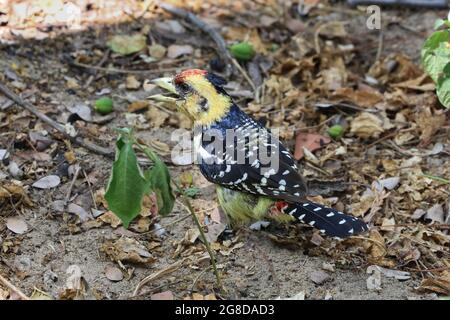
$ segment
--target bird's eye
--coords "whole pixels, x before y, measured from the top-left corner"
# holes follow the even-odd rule
[[[190,92],[191,90],[191,89],[189,85],[185,83],[182,83],[178,85],[178,87],[181,92],[181,93],[186,94]]]

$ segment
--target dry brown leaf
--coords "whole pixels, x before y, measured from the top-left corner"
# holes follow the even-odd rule
[[[169,114],[155,107],[151,107],[145,114],[145,117],[153,128],[160,128],[165,122],[169,117]]]
[[[382,235],[376,230],[370,230],[369,238],[373,240],[370,247],[369,252],[370,257],[375,261],[382,259],[386,254],[387,252],[385,245],[385,241]]]
[[[102,244],[101,251],[105,252],[113,261],[116,261],[147,264],[148,263],[152,263],[156,260],[147,250],[143,245],[136,240],[131,238],[126,237],[122,237],[115,241],[109,240]]]
[[[378,117],[371,113],[363,112],[351,122],[351,128],[350,132],[355,134],[357,136],[366,139],[371,137],[376,138],[384,131],[383,125],[383,121]]]
[[[421,142],[421,146],[423,147],[427,145],[431,142],[434,135],[444,124],[446,119],[445,113],[436,111],[432,113],[430,108],[428,107],[422,109],[417,115],[415,120],[421,132],[420,138]]]
[[[442,272],[438,278],[429,278],[422,281],[419,290],[428,290],[439,293],[440,294],[446,295],[450,295],[450,273],[447,269],[447,271]]]
[[[323,136],[319,134],[311,133],[305,133],[301,132],[297,135],[296,140],[294,157],[297,161],[304,157],[304,147],[311,152],[321,148],[327,144],[331,142],[331,138]]]
[[[149,104],[149,101],[145,100],[138,100],[133,102],[129,105],[128,106],[127,111],[130,112],[138,112],[148,108]]]
[[[96,219],[101,221],[104,223],[111,225],[111,227],[115,228],[119,227],[122,223],[120,219],[111,211],[108,211],[106,212],[98,218]]]
[[[26,193],[22,186],[19,185],[15,183],[11,182],[12,183],[5,183],[1,186],[0,187],[0,204],[9,203],[13,200],[13,203],[20,201],[21,201],[28,206],[33,206],[33,203]]]
[[[117,282],[123,280],[123,275],[122,271],[118,268],[114,266],[107,266],[105,269],[105,274],[107,278],[108,279],[114,282]]]
[[[141,83],[137,80],[135,76],[131,75],[130,75],[126,77],[126,82],[125,84],[127,89],[134,89],[132,90],[138,89],[141,85]]]
[[[383,101],[383,95],[377,91],[373,90],[355,90],[351,88],[342,88],[335,91],[331,97],[333,101],[346,101],[351,102],[358,106],[370,108],[379,102]]]
[[[168,48],[167,56],[172,59],[178,58],[179,57],[183,55],[189,55],[193,54],[194,50],[194,49],[192,46],[188,45],[177,45],[173,44],[175,45],[170,45]]]

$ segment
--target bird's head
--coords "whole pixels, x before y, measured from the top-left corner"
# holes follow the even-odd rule
[[[229,110],[232,104],[231,97],[224,91],[223,86],[226,82],[223,78],[203,70],[197,69],[188,69],[176,75],[163,85],[164,88],[169,90],[178,95],[177,105],[181,111],[188,115],[193,121],[195,125],[208,126],[222,118]],[[154,82],[158,84],[158,79]]]

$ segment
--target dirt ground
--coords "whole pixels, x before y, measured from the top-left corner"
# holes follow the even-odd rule
[[[122,226],[113,226],[110,220],[101,222],[91,217],[83,223],[79,215],[58,209],[58,202],[65,199],[70,189],[70,203],[75,203],[88,211],[96,205],[105,212],[97,193],[103,192],[109,177],[112,160],[67,142],[59,135],[48,135],[53,141],[47,149],[40,151],[30,144],[29,132],[33,130],[52,132],[50,128],[16,105],[0,111],[0,149],[9,149],[11,161],[17,162],[24,173],[19,177],[13,177],[5,160],[0,166],[0,183],[5,185],[13,180],[19,181],[33,205],[12,199],[2,203],[0,209],[0,273],[28,296],[59,298],[118,299],[149,299],[162,292],[170,292],[175,299],[210,297],[229,299],[268,299],[296,297],[300,299],[435,299],[439,296],[431,291],[416,290],[429,275],[438,278],[437,274],[412,271],[434,267],[433,262],[424,265],[390,257],[395,263],[390,269],[410,271],[411,279],[399,280],[382,275],[379,290],[369,289],[367,268],[374,263],[364,243],[351,240],[341,242],[325,239],[315,242],[312,228],[298,225],[290,226],[272,225],[258,232],[246,227],[234,230],[228,229],[217,239],[216,258],[227,294],[219,293],[204,247],[199,241],[189,242],[189,236],[195,226],[184,207],[178,201],[170,216],[153,219],[148,231],[125,230]],[[103,146],[112,147],[115,139],[114,128],[128,126],[134,120],[137,125],[137,135],[149,143],[159,142],[173,146],[170,136],[180,123],[172,113],[158,128],[124,116],[131,101],[143,99],[150,94],[141,87],[131,90],[125,85],[128,73],[112,73],[70,66],[69,61],[84,55],[78,61],[94,66],[104,55],[106,38],[117,33],[128,34],[149,26],[151,31],[157,21],[168,20],[170,15],[154,14],[119,24],[95,25],[84,31],[46,30],[52,37],[39,40],[18,38],[12,43],[2,45],[0,52],[0,69],[4,75],[1,81],[20,93],[41,111],[64,124],[71,113],[67,107],[80,102],[90,103],[97,97],[96,93],[104,88],[111,90],[115,105],[114,116],[100,123],[77,121],[77,131]],[[402,53],[418,65],[423,41],[432,31],[435,19],[447,16],[445,10],[383,9],[384,28],[381,57]],[[346,67],[359,77],[374,63],[379,45],[379,33],[365,28],[366,15],[346,13],[350,8],[340,2],[319,14],[301,19],[305,28],[311,28],[318,21],[344,21],[349,40],[356,48],[355,57]],[[204,219],[215,206],[214,188],[200,174],[196,166],[179,166],[168,163],[171,175],[176,180],[182,173],[190,172],[194,178],[193,185],[201,190],[192,201]],[[105,246],[124,237],[137,240],[152,257],[152,262],[142,264],[111,260],[112,255],[105,253]],[[207,59],[195,52],[191,55],[169,61],[165,64],[151,65],[151,72],[132,74],[142,83],[146,79],[171,75],[175,72],[190,67],[208,68]],[[450,166],[448,130],[435,135],[447,151],[424,160],[423,169],[428,173],[444,176]],[[137,54],[130,58],[115,57],[115,64],[103,63],[104,69],[110,66],[120,69],[144,69]],[[322,197],[340,197],[346,205],[366,188],[361,184]],[[31,186],[39,178],[51,174],[61,176],[61,182],[57,187],[43,190]],[[141,288],[134,298],[135,287],[146,277],[177,262],[181,263],[172,272],[156,277]],[[5,226],[9,217],[19,217],[26,222],[29,230],[19,235]],[[200,39],[198,43],[190,43],[196,50],[198,46],[212,58],[214,44],[207,39]],[[450,191],[447,185],[436,186],[436,202],[443,203]],[[349,160],[369,161],[370,156],[349,147]],[[73,277],[72,266],[81,271],[81,285],[73,292],[70,282]],[[83,170],[71,188],[72,176],[68,169],[77,162]],[[124,278],[119,281],[108,280],[107,269],[119,270]],[[303,127],[317,126],[324,118],[304,118]],[[162,39],[155,33],[151,36],[167,45],[171,42],[182,44],[183,38]],[[183,26],[193,38],[202,38],[197,30],[183,21]],[[227,19],[222,23],[239,24],[249,18],[237,12],[235,21]],[[0,283],[0,298],[15,297]],[[155,221],[165,228],[166,233],[159,237],[154,230]],[[434,253],[444,261],[448,261],[448,243],[443,243],[446,252]],[[236,80],[246,91],[251,89],[240,74]],[[422,208],[420,200],[415,207],[407,210],[408,217],[418,208]],[[367,147],[376,139],[356,142]],[[70,150],[74,153],[75,162],[67,161]],[[387,203],[381,212],[388,217],[389,208]],[[293,137],[285,143],[293,150]],[[431,207],[434,203],[430,194],[426,203]],[[387,156],[383,149],[375,157]],[[289,44],[289,37],[282,38],[284,44]],[[395,244],[385,238],[387,247]],[[166,153],[163,158],[169,162],[170,156]],[[201,47],[206,40],[210,48]],[[83,87],[92,76],[89,87]],[[202,13],[202,17],[208,19],[208,13]],[[351,169],[352,163],[343,168]]]

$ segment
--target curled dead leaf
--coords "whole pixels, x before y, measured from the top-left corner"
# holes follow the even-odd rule
[[[135,263],[145,264],[154,262],[155,260],[153,257],[141,243],[134,239],[126,237],[122,237],[115,241],[109,240],[102,244],[101,249],[106,254],[114,261],[128,262]]]

